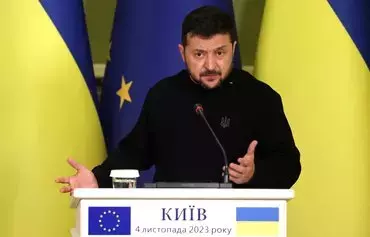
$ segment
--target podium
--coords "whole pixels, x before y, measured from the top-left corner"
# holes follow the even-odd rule
[[[76,237],[131,236],[135,237],[156,236],[167,237],[178,236],[193,236],[206,237],[210,236],[267,237],[287,237],[287,202],[294,197],[294,190],[248,189],[231,189],[163,188],[133,188],[131,189],[76,189],[71,197],[71,206],[76,212],[76,225],[71,230],[71,236]]]

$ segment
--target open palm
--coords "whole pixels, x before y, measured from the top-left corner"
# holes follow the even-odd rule
[[[67,186],[63,186],[60,190],[60,192],[65,193],[71,192],[76,188],[98,188],[97,180],[96,179],[93,173],[88,169],[82,165],[73,160],[73,159],[69,158],[68,163],[76,170],[76,174],[72,176],[63,177],[59,177],[55,180],[57,183],[68,184]]]

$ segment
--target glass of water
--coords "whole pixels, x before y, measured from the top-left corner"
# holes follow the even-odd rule
[[[111,170],[110,176],[112,179],[112,184],[113,188],[136,188],[137,186],[137,179],[139,176],[139,170],[125,169],[123,170]]]

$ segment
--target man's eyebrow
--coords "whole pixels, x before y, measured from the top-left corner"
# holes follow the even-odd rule
[[[219,47],[214,50],[218,50],[223,49],[227,47],[227,45],[223,45]]]
[[[215,50],[218,50],[223,49],[227,47],[227,45],[223,45],[218,47],[214,49],[213,48],[213,52]],[[195,49],[193,51],[201,52],[205,52],[208,50],[200,49]]]

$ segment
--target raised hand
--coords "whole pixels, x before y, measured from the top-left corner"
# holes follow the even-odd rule
[[[229,179],[235,183],[238,184],[243,184],[248,182],[253,176],[255,169],[254,157],[255,149],[257,145],[257,141],[253,140],[249,146],[247,153],[242,157],[237,160],[239,164],[231,163],[229,166],[229,175],[230,175]]]
[[[66,161],[76,170],[76,174],[72,176],[66,177],[59,177],[54,181],[57,183],[67,184],[67,186],[63,186],[60,190],[60,192],[64,193],[68,193],[73,191],[76,188],[98,188],[98,184],[96,179],[93,173],[88,169],[82,165],[73,160],[73,159],[70,158]]]

